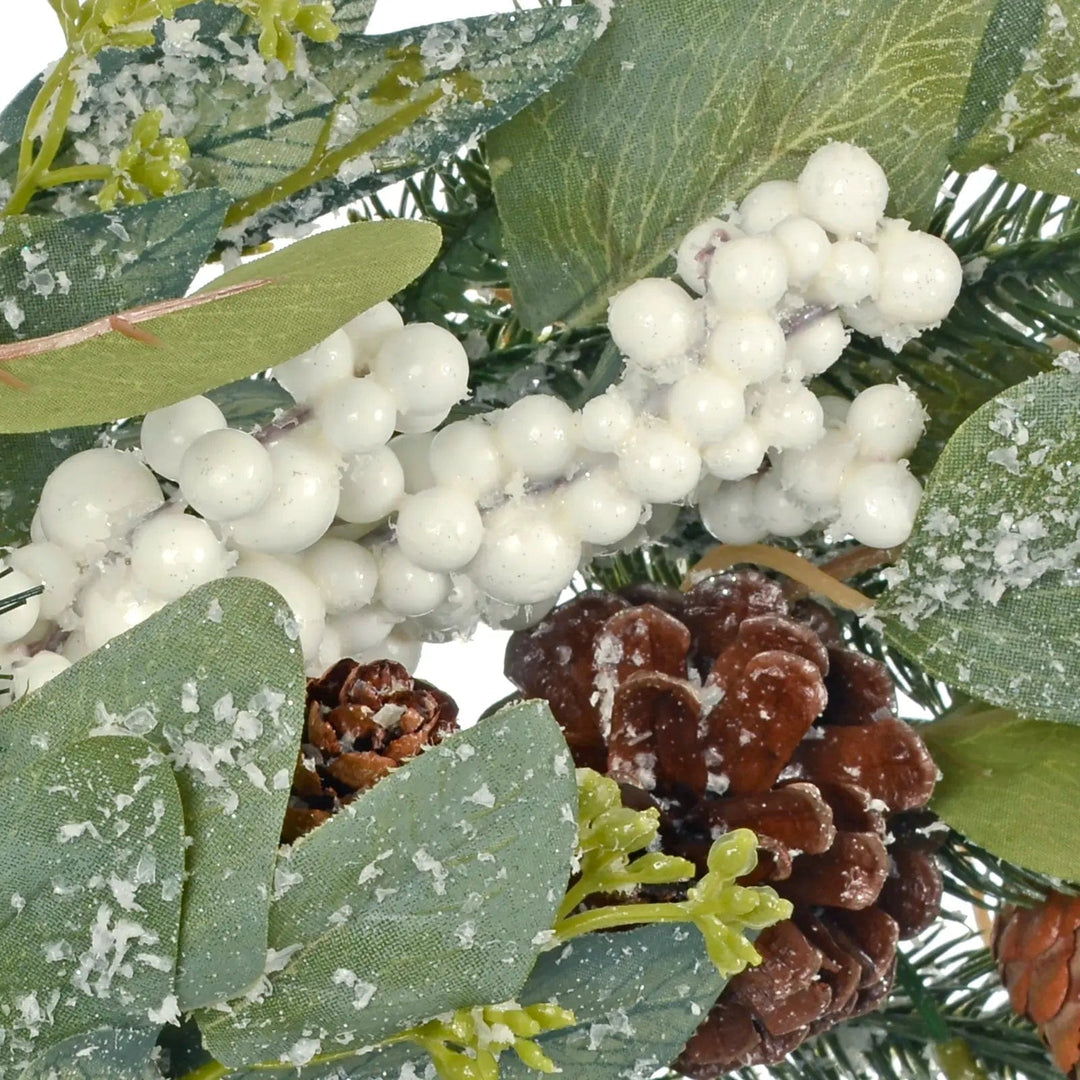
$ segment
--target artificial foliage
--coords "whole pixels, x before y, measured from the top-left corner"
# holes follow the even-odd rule
[[[784,0],[573,0],[369,37],[373,0],[35,0],[50,4],[64,32],[64,53],[0,111],[0,867],[0,1080],[254,1080],[524,1080],[558,1072],[578,1080],[727,1075],[744,1080],[1048,1080],[1077,1069],[1076,894],[1080,890],[1077,407],[1080,400],[1080,7],[1075,0],[854,0],[841,6]],[[787,367],[742,380],[731,413],[764,424],[768,394],[784,386],[755,462],[732,475],[702,434],[690,456],[644,451],[618,475],[637,501],[578,484],[611,423],[620,394],[634,398],[643,432],[723,424],[681,386],[741,309],[757,303]],[[513,630],[506,668],[522,691],[473,718],[412,672],[420,647],[468,634],[479,619]],[[501,529],[518,562],[494,562],[481,541]],[[739,367],[716,345],[710,378]],[[805,342],[834,336],[818,365]],[[558,522],[588,523],[568,544]]]

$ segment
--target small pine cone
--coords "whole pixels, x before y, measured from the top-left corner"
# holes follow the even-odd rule
[[[835,620],[819,605],[803,602],[791,609],[778,585],[757,572],[716,576],[685,593],[639,585],[619,595],[590,592],[557,609],[538,627],[514,634],[507,650],[506,673],[527,695],[547,698],[579,766],[596,767],[660,807],[664,850],[693,860],[702,872],[712,840],[733,828],[748,827],[760,836],[759,865],[746,881],[768,883],[795,904],[793,920],[765,930],[756,942],[764,962],[737,977],[673,1067],[693,1077],[711,1078],[738,1066],[777,1062],[806,1038],[878,1005],[891,988],[898,940],[923,930],[937,916],[942,882],[918,813],[931,796],[937,771],[917,733],[895,716],[895,689],[883,664],[843,646]]]
[[[318,678],[308,679],[306,711],[302,743],[280,841],[287,844],[308,833],[387,774],[457,729],[457,706],[449,696],[428,683],[413,679],[404,667],[390,660],[364,664],[344,658]]]
[[[1013,1010],[1036,1025],[1057,1066],[1074,1078],[1080,1077],[1080,897],[1051,893],[1045,902],[1029,909],[1008,905],[999,913],[994,925],[993,949]]]

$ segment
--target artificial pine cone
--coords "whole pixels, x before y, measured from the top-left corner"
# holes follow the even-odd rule
[[[389,660],[366,664],[344,658],[318,678],[308,679],[305,721],[300,752],[282,832],[282,842],[289,843],[327,820],[333,813],[371,787],[385,775],[457,729],[457,706],[449,696],[428,683],[412,678],[403,666]]]
[[[1080,1076],[1080,897],[1051,893],[1045,902],[1030,908],[1007,906],[999,913],[994,925],[993,950],[1014,1011],[1035,1023],[1057,1066],[1074,1077]]]
[[[693,1077],[711,1078],[740,1065],[777,1062],[806,1038],[877,1006],[892,985],[898,938],[914,935],[935,919],[941,895],[941,878],[912,813],[927,804],[937,772],[918,734],[895,716],[895,688],[883,664],[843,646],[836,623],[820,605],[804,603],[791,610],[779,586],[757,572],[716,576],[684,594],[651,586],[634,587],[620,595],[588,592],[557,609],[539,627],[512,636],[505,671],[526,695],[547,698],[579,766],[588,766],[621,781],[627,801],[661,808],[663,849],[703,864],[711,841],[728,830],[747,826],[760,836],[760,862],[750,881],[767,882],[796,905],[792,920],[765,931],[756,942],[764,962],[735,978],[674,1066]]]

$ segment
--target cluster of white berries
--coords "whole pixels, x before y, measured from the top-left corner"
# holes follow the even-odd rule
[[[697,504],[708,530],[729,543],[800,534],[819,524],[883,548],[906,540],[922,492],[904,462],[925,421],[918,399],[904,386],[874,386],[851,402],[817,397],[803,384],[838,360],[853,325],[894,347],[945,317],[960,287],[960,264],[944,242],[883,217],[889,188],[882,170],[863,150],[833,143],[812,155],[797,182],[766,181],[725,219],[711,219],[691,231],[678,250],[678,274],[692,292],[667,279],[644,278],[612,299],[608,326],[627,363],[622,380],[577,413],[551,395],[528,395],[506,409],[440,426],[467,393],[468,357],[452,334],[432,324],[405,325],[390,303],[378,304],[310,351],[271,372],[298,404],[293,413],[256,435],[230,428],[212,401],[200,396],[149,414],[142,423],[141,455],[103,447],[74,455],[52,473],[44,486],[29,545],[10,553],[7,592],[44,582],[45,594],[0,619],[0,649],[8,648],[18,695],[199,585],[227,575],[261,578],[288,602],[309,671],[320,671],[342,655],[416,662],[420,642],[468,632],[480,618],[497,625],[525,625],[546,613],[587,556],[637,545],[676,504]]]

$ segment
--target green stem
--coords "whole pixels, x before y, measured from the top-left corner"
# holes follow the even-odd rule
[[[644,903],[646,904],[620,905],[592,910],[556,922],[555,931],[558,937],[564,941],[587,933],[634,924],[687,921],[687,911],[674,903]]]
[[[4,217],[20,213],[24,210],[38,189],[41,176],[47,171],[59,150],[67,128],[67,124],[78,90],[73,82],[67,81],[59,90],[46,133],[38,153],[25,173],[21,172],[11,197],[3,211]]]
[[[218,1080],[234,1070],[226,1066],[215,1060],[211,1060],[199,1067],[190,1071],[182,1076],[179,1080]]]
[[[37,185],[39,189],[45,189],[72,183],[91,181],[105,181],[111,177],[112,171],[108,166],[87,164],[47,171],[40,176]]]
[[[20,147],[18,171],[20,178],[32,166],[34,159],[33,149],[35,138],[33,133],[52,102],[54,97],[67,80],[79,54],[75,49],[69,48],[40,88],[28,112]],[[51,127],[54,118],[50,118]]]

